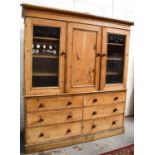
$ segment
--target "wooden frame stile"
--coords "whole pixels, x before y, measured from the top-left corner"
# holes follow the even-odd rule
[[[101,27],[99,26],[95,26],[83,24],[71,23],[69,23],[68,26],[68,30],[67,34],[71,37],[68,37],[67,42],[67,77],[66,89],[67,93],[85,92],[91,91],[95,91],[99,90],[99,76],[100,62],[100,58],[101,57],[96,55],[99,54],[100,56],[101,47]],[[76,46],[74,42],[73,44],[73,31],[75,30],[79,30],[85,32],[92,33],[90,32],[96,33],[96,47],[94,47],[96,51],[94,58],[95,58],[94,63],[95,61],[95,70],[93,71],[94,73],[94,83],[91,85],[83,85],[77,86],[72,84],[72,75],[73,77],[72,70],[73,72],[72,65],[73,67],[72,61],[74,57],[73,56],[73,47]],[[83,64],[83,65],[85,68],[87,64]],[[83,43],[82,43],[83,45],[85,44]],[[74,64],[75,66],[75,61]],[[80,76],[82,77],[81,74]],[[80,60],[80,57],[79,58]]]
[[[130,35],[130,31],[126,30],[118,29],[114,28],[104,27],[103,30],[103,35],[102,33],[103,38],[102,43],[103,47],[102,45],[102,53],[101,72],[100,89],[103,90],[119,90],[126,89],[127,73],[128,58],[129,42]],[[122,83],[110,84],[106,84],[106,71],[107,55],[107,38],[108,33],[112,33],[117,34],[124,35],[126,36],[124,52],[125,52],[124,55],[124,59],[123,76],[123,81]]]
[[[66,36],[66,24],[67,23],[58,21],[41,19],[33,18],[26,18],[26,31],[25,50],[25,81],[25,96],[28,96],[40,94],[57,94],[64,93],[64,89],[65,69],[65,56],[66,42],[65,44]],[[59,69],[59,87],[42,87],[32,88],[32,49],[31,50],[32,42],[32,31],[33,25],[48,26],[52,27],[56,27],[60,28],[60,46]],[[65,54],[61,54],[62,51]]]

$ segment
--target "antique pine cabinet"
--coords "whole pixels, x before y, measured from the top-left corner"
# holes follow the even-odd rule
[[[24,44],[24,84],[25,130],[25,153],[41,151],[90,141],[124,133],[124,116],[126,97],[126,84],[129,42],[130,28],[133,22],[119,20],[97,16],[85,13],[74,12],[26,4],[22,4],[25,27]]]

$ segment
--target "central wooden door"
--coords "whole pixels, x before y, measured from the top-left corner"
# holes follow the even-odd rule
[[[99,90],[99,72],[100,64],[101,44],[101,27],[82,24],[73,23],[69,23],[68,26],[67,50],[67,76],[66,81],[67,79],[67,85],[66,90],[68,93],[73,92],[86,92]]]

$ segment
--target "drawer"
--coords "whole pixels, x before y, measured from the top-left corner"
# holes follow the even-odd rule
[[[125,102],[126,98],[126,92],[109,92],[111,93],[106,93],[98,94],[88,95],[84,96],[84,106],[90,106],[97,105],[108,104],[121,102]]]
[[[117,116],[108,117],[92,120],[84,121],[83,124],[82,133],[85,134],[95,133],[100,131],[112,129],[119,128],[123,126],[123,119],[124,121],[123,117],[125,116],[121,115],[117,115]]]
[[[78,107],[82,107],[83,103],[83,97],[81,96],[74,96],[72,97],[57,97],[43,98],[39,97],[37,98],[26,99],[26,102],[27,112],[37,111],[48,110],[62,109],[67,108]]]
[[[26,144],[32,144],[46,142],[57,139],[65,138],[67,137],[80,135],[81,133],[81,122],[76,122],[78,123],[73,123],[57,125],[47,126],[31,128],[26,128]]]
[[[90,119],[103,117],[110,116],[114,115],[123,114],[125,109],[125,103],[119,103],[115,104],[110,104],[98,106],[85,107],[83,112],[83,116],[84,120]]]
[[[82,108],[73,108],[71,109],[58,110],[50,111],[44,111],[27,113],[27,127],[31,127],[43,125],[48,125],[61,123],[65,123],[69,122],[78,121],[82,120]]]

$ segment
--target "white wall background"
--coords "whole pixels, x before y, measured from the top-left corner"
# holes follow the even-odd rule
[[[132,0],[21,0],[21,3],[26,3],[44,6],[53,7],[76,11],[86,12],[102,16],[115,18],[132,21],[134,20],[134,1]],[[131,115],[133,115],[133,108],[134,102],[133,98],[134,94],[133,90],[134,90],[133,68],[134,64],[133,57],[134,55],[133,50],[134,40],[133,38],[134,30],[132,27],[131,34],[130,44],[129,55],[128,71],[127,84],[127,91],[126,112],[126,116]],[[20,41],[21,47],[21,96],[21,111],[20,109],[21,115],[21,130],[23,129],[24,123],[24,119],[23,98],[23,53],[24,29],[23,19],[21,17],[21,31],[20,29],[21,35]]]

